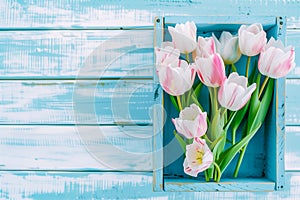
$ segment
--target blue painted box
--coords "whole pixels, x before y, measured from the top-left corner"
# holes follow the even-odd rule
[[[199,174],[197,178],[191,178],[184,173],[182,164],[184,159],[182,151],[173,133],[174,127],[170,119],[178,117],[178,113],[172,106],[170,99],[166,93],[162,90],[155,72],[154,73],[155,101],[157,105],[154,110],[154,154],[153,158],[154,170],[154,174],[153,187],[154,191],[267,191],[280,190],[284,189],[284,164],[285,124],[284,120],[285,104],[285,79],[282,78],[275,81],[274,88],[273,99],[267,116],[265,122],[256,134],[249,144],[242,164],[240,170],[238,178],[232,178],[233,173],[237,160],[237,158],[232,162],[222,176],[221,182],[217,183],[213,182],[206,182],[203,173]],[[163,41],[171,41],[167,26],[173,26],[177,23],[184,23],[187,21],[194,21],[197,27],[197,35],[206,36],[211,36],[212,33],[219,34],[223,31],[228,31],[235,34],[242,24],[261,23],[267,34],[268,40],[271,36],[277,39],[281,39],[284,43],[285,39],[286,19],[283,17],[224,16],[192,16],[174,17],[157,17],[155,20],[155,32],[154,45],[159,47]],[[240,63],[246,63],[245,58],[242,58],[236,65],[239,71],[244,73],[244,69],[239,68]]]

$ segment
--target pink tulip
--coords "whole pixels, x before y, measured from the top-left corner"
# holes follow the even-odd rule
[[[232,111],[236,111],[242,108],[249,100],[252,94],[255,90],[256,89],[256,85],[254,82],[251,86],[247,87],[248,82],[246,77],[242,76],[240,76],[235,72],[234,72],[229,75],[228,79],[225,80],[223,84],[220,88],[218,94],[218,98],[220,105]]]
[[[215,39],[216,49],[217,51],[221,56],[225,64],[231,64],[235,63],[240,59],[241,55],[241,54],[238,43],[238,36],[234,36],[229,32],[223,31],[218,41],[214,34],[213,35],[214,41]]]
[[[197,52],[197,56],[202,57],[208,57],[212,54],[215,54],[216,52],[214,38],[212,37],[206,37],[206,38],[199,36],[198,38],[197,49],[196,54]]]
[[[194,140],[192,144],[186,146],[186,157],[183,164],[184,170],[185,173],[191,176],[196,177],[197,177],[198,173],[202,172],[210,167],[213,161],[213,155],[211,151],[207,145],[204,139],[196,138],[194,138]]]
[[[272,37],[267,44],[263,49],[260,55],[258,63],[258,68],[261,73],[266,76],[268,76],[272,78],[280,78],[286,76],[295,66],[295,54],[294,49],[291,45],[285,48],[283,44],[280,40],[276,40]]]
[[[204,85],[211,87],[217,87],[221,86],[226,78],[225,71],[225,67],[222,59],[220,55],[218,54],[212,54],[208,56],[210,57],[196,57],[195,63],[193,66],[196,70],[199,78]]]
[[[170,26],[169,25],[168,29],[172,38],[172,42],[173,42],[175,48],[179,49],[181,53],[189,53],[195,50],[196,48],[196,33],[197,29],[195,23],[193,22],[189,22],[189,21],[184,24],[176,24],[175,28]]]
[[[165,92],[169,94],[174,96],[178,96],[183,94],[192,88],[193,83],[195,78],[195,74],[194,69],[192,69],[190,65],[184,60],[177,59],[176,61],[171,63],[167,65],[162,65],[158,70],[158,77],[161,85]]]
[[[206,120],[207,114],[206,112],[202,112],[200,108],[195,104],[193,104],[190,106],[185,108],[180,112],[179,117],[180,118],[172,119],[177,131],[185,137],[189,139],[190,139],[203,136],[207,130],[207,124]]]
[[[254,56],[259,54],[266,43],[267,41],[266,37],[266,33],[263,29],[262,25],[258,23],[256,23],[249,26],[243,25],[239,28],[238,32],[239,40],[239,46],[242,54],[249,56]]]
[[[179,58],[180,54],[180,51],[178,49],[174,49],[174,48],[170,46],[165,46],[167,47],[161,48],[156,47],[155,50],[156,61],[156,65],[157,71],[161,66],[165,66],[171,64],[173,62],[177,62]]]

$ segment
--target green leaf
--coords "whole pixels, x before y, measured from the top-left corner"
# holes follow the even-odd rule
[[[214,115],[211,121],[211,123],[208,129],[207,134],[211,141],[213,141],[217,139],[221,134],[223,130],[224,122],[225,121],[221,120],[220,115],[221,109],[218,109]]]
[[[224,134],[221,134],[221,136],[212,142],[210,146],[210,149],[214,149],[220,142],[224,137]]]
[[[265,92],[262,98],[262,100],[261,102],[258,100],[259,102],[259,108],[254,115],[254,112],[253,115],[255,116],[251,116],[251,118],[249,121],[249,123],[247,129],[248,131],[252,129],[258,125],[259,124],[263,124],[264,121],[266,116],[269,109],[273,94],[274,86],[274,80],[270,78]],[[258,97],[256,98],[258,99]]]
[[[174,96],[170,95],[169,94],[170,98],[170,99],[172,103],[178,112],[179,111],[180,111],[179,107],[176,100]]]
[[[217,160],[219,159],[219,155],[223,152],[226,142],[226,132],[224,131],[222,131],[222,133],[220,137],[216,140],[216,143],[213,150],[213,154],[216,161]]]
[[[252,138],[258,130],[260,128],[261,124],[259,124],[256,128],[252,130],[249,134],[237,143],[229,148],[221,154],[219,159],[218,161],[220,168],[221,172],[223,173],[224,171],[235,156]]]
[[[235,110],[234,112],[232,112],[230,116],[228,121],[226,123],[224,127],[224,130],[226,133],[229,127],[233,121],[233,120],[235,117],[237,113]]]
[[[185,99],[186,95],[185,93],[184,95],[183,95],[180,97],[178,98],[181,98],[182,107],[183,109],[188,106],[190,105],[187,105],[186,98]]]
[[[257,117],[258,111],[260,107],[260,102],[258,96],[259,93],[259,89],[261,74],[259,73],[256,80],[256,89],[252,95],[250,101],[250,106],[249,110],[248,121],[247,132],[250,132],[251,127],[255,127],[257,125],[255,119]]]
[[[256,59],[255,58],[253,68],[251,69],[253,69],[248,79],[248,83],[250,86],[253,82],[254,83],[255,80],[254,79],[256,74],[258,74],[258,60]]]
[[[184,153],[186,152],[186,143],[180,135],[174,130],[174,132],[173,132],[175,136],[175,137],[179,143]]]
[[[260,113],[259,111],[258,115],[258,119],[256,119],[260,122],[262,122],[264,121],[270,106],[271,101],[273,96],[274,86],[274,79],[272,79],[270,78],[267,86],[263,97],[262,97]]]
[[[201,89],[203,85],[201,81],[196,87],[194,90],[194,94],[196,95],[197,98],[199,96]]]
[[[233,130],[237,130],[243,119],[249,107],[249,103],[250,101],[247,102],[247,103],[242,109],[238,110],[234,118],[233,117],[233,121],[231,123],[231,125],[230,125]]]

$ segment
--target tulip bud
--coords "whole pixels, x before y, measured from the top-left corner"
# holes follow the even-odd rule
[[[225,67],[222,59],[220,55],[218,54],[212,54],[208,57],[196,57],[195,63],[193,66],[196,70],[199,78],[204,85],[211,87],[217,87],[221,86],[226,78],[225,71]]]
[[[207,129],[207,124],[206,120],[207,114],[206,112],[202,112],[200,108],[195,104],[193,104],[189,107],[187,107],[182,110],[179,115],[179,118],[173,119],[172,120],[176,128],[177,132],[181,134],[185,137],[189,139],[202,136],[206,133]]]
[[[272,78],[280,78],[286,76],[295,66],[295,55],[294,48],[290,46],[289,46],[285,48],[283,44],[280,40],[276,40],[272,37],[267,44],[263,49],[260,55],[258,63],[258,68],[260,72],[261,73],[266,76],[268,76]]]
[[[191,89],[195,78],[195,72],[194,70],[186,61],[177,59],[176,61],[168,65],[161,65],[158,71],[158,76],[160,83],[160,84],[164,90],[166,92],[171,95],[176,96],[182,95],[186,92]]]
[[[173,42],[175,48],[179,49],[181,53],[186,53],[184,54],[190,53],[196,49],[196,33],[197,29],[196,26],[194,22],[189,22],[189,21],[184,24],[176,24],[175,28],[170,26],[169,25],[168,29],[172,38],[172,42]]]
[[[214,41],[215,39],[216,49],[217,51],[221,56],[225,64],[233,64],[237,62],[240,59],[241,55],[241,54],[238,43],[238,38],[237,36],[233,36],[231,33],[224,31],[223,31],[221,35],[219,40],[216,38],[214,34],[213,35]]]
[[[223,84],[220,88],[218,94],[218,98],[220,105],[232,111],[236,111],[242,108],[249,100],[253,92],[255,91],[256,87],[256,83],[254,83],[248,87],[247,86],[248,82],[246,77],[242,76],[240,76],[235,72],[234,72],[229,75],[228,79],[225,80]]]
[[[249,26],[243,25],[239,28],[238,32],[239,40],[239,46],[242,54],[249,56],[254,56],[259,54],[266,43],[267,41],[266,37],[266,33],[263,29],[262,25],[258,23],[256,23]]]

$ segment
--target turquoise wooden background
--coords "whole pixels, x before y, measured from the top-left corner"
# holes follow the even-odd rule
[[[296,0],[250,0],[236,1],[172,0],[116,1],[104,0],[100,1],[82,0],[0,0],[0,160],[0,199],[134,199],[277,199],[300,199],[300,108],[299,104],[300,68],[300,2]],[[297,67],[286,80],[286,150],[285,154],[286,184],[286,191],[266,193],[254,193],[248,192],[172,193],[152,192],[152,120],[148,113],[153,100],[154,91],[151,85],[153,61],[153,17],[163,15],[228,15],[279,15],[288,17],[287,43],[296,46]]]

